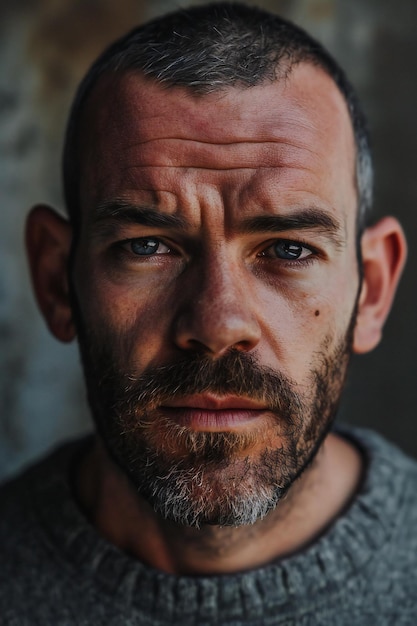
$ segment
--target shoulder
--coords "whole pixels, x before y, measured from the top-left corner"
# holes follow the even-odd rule
[[[396,509],[398,514],[400,509],[407,509],[411,512],[417,514],[417,460],[407,455],[397,446],[372,430],[348,427],[340,427],[337,432],[342,436],[358,447],[364,459],[364,475],[362,487],[363,491],[372,495],[374,500],[379,500],[392,508]]]
[[[60,584],[66,580],[71,581],[71,574],[56,548],[51,526],[62,514],[69,491],[69,468],[71,459],[75,457],[84,442],[78,441],[60,447],[51,454],[0,487],[0,613],[5,624],[13,624],[17,614],[20,621],[15,623],[24,624],[28,615],[29,623],[37,623],[35,616],[40,605],[45,605],[45,598],[55,595],[58,602]],[[10,619],[5,619],[9,613]]]
[[[0,539],[3,539],[4,532],[8,532],[12,523],[13,534],[33,523],[38,517],[39,511],[61,485],[69,485],[71,481],[70,477],[72,465],[84,448],[90,442],[90,437],[64,443],[53,450],[38,461],[27,468],[15,477],[0,484]]]
[[[384,554],[392,570],[403,570],[414,582],[414,593],[417,593],[417,461],[407,455],[395,445],[373,431],[357,428],[341,429],[342,436],[350,438],[352,442],[361,448],[365,459],[365,470],[361,488],[356,501],[371,514],[374,521],[372,531],[377,535],[379,527],[385,531]]]
[[[343,438],[349,441],[356,446],[364,453],[366,458],[371,462],[375,459],[379,460],[384,460],[400,467],[407,471],[411,470],[411,472],[417,471],[417,460],[407,454],[397,445],[376,431],[368,428],[353,426],[344,423],[335,425],[334,432]]]

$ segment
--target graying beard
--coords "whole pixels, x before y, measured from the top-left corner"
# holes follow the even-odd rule
[[[214,524],[222,526],[236,526],[253,524],[267,515],[283,497],[296,474],[295,459],[308,456],[304,450],[296,451],[289,436],[288,449],[284,454],[282,448],[265,450],[255,461],[244,456],[245,450],[251,449],[253,445],[266,437],[262,429],[252,429],[247,433],[219,432],[194,432],[171,421],[164,416],[150,418],[142,415],[142,420],[133,419],[132,427],[116,440],[125,443],[118,448],[117,456],[125,461],[128,474],[139,493],[152,503],[154,510],[165,518],[179,524],[198,528],[204,524]],[[280,468],[280,485],[277,481],[277,467]],[[126,426],[126,413],[121,420]],[[132,446],[126,445],[126,441],[130,441]],[[160,429],[154,428],[156,422]]]
[[[212,493],[215,489],[206,475],[210,473],[210,468],[200,466],[184,470],[180,463],[171,464],[165,473],[152,471],[153,461],[148,460],[147,469],[142,473],[137,485],[139,492],[147,496],[153,504],[154,510],[164,518],[179,524],[197,528],[204,524],[214,523],[221,526],[231,526],[250,525],[265,517],[276,506],[287,490],[275,484],[271,486],[265,479],[259,481],[258,472],[259,466],[263,464],[263,459],[254,467],[245,459],[234,482],[238,484],[238,490],[233,490],[233,485],[229,488],[219,489],[221,497],[212,499]],[[234,463],[228,470],[233,471]]]

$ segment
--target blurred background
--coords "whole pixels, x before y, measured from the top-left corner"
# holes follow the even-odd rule
[[[24,220],[29,208],[35,203],[46,202],[62,210],[60,159],[63,132],[70,103],[77,85],[88,67],[104,46],[138,23],[178,7],[204,2],[161,0],[16,0],[12,3],[0,0],[0,407],[0,478],[10,475],[62,439],[74,436],[91,429],[76,346],[61,345],[48,334],[32,296],[23,243]],[[410,251],[408,264],[381,346],[369,355],[354,358],[343,404],[340,411],[341,420],[374,428],[393,440],[409,453],[417,456],[417,384],[416,375],[417,327],[416,266],[417,212],[417,0],[264,0],[252,3],[278,13],[302,26],[327,46],[347,72],[361,97],[370,122],[376,167],[375,216],[391,213],[399,217],[407,233]]]

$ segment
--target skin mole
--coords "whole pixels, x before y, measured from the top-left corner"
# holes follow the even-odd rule
[[[320,311],[318,309],[317,311],[316,309],[315,314],[316,317],[320,315]]]

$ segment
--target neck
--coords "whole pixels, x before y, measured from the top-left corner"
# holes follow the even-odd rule
[[[301,550],[317,538],[348,505],[358,487],[361,478],[362,466],[359,452],[347,442],[331,433],[326,439],[312,464],[292,486],[287,495],[265,518],[250,526],[233,527],[205,526],[199,529],[180,526],[157,515],[148,503],[137,494],[127,479],[110,459],[99,440],[78,467],[77,485],[78,497],[90,520],[101,534],[122,550],[154,568],[170,573],[181,575],[223,574],[252,569]]]

